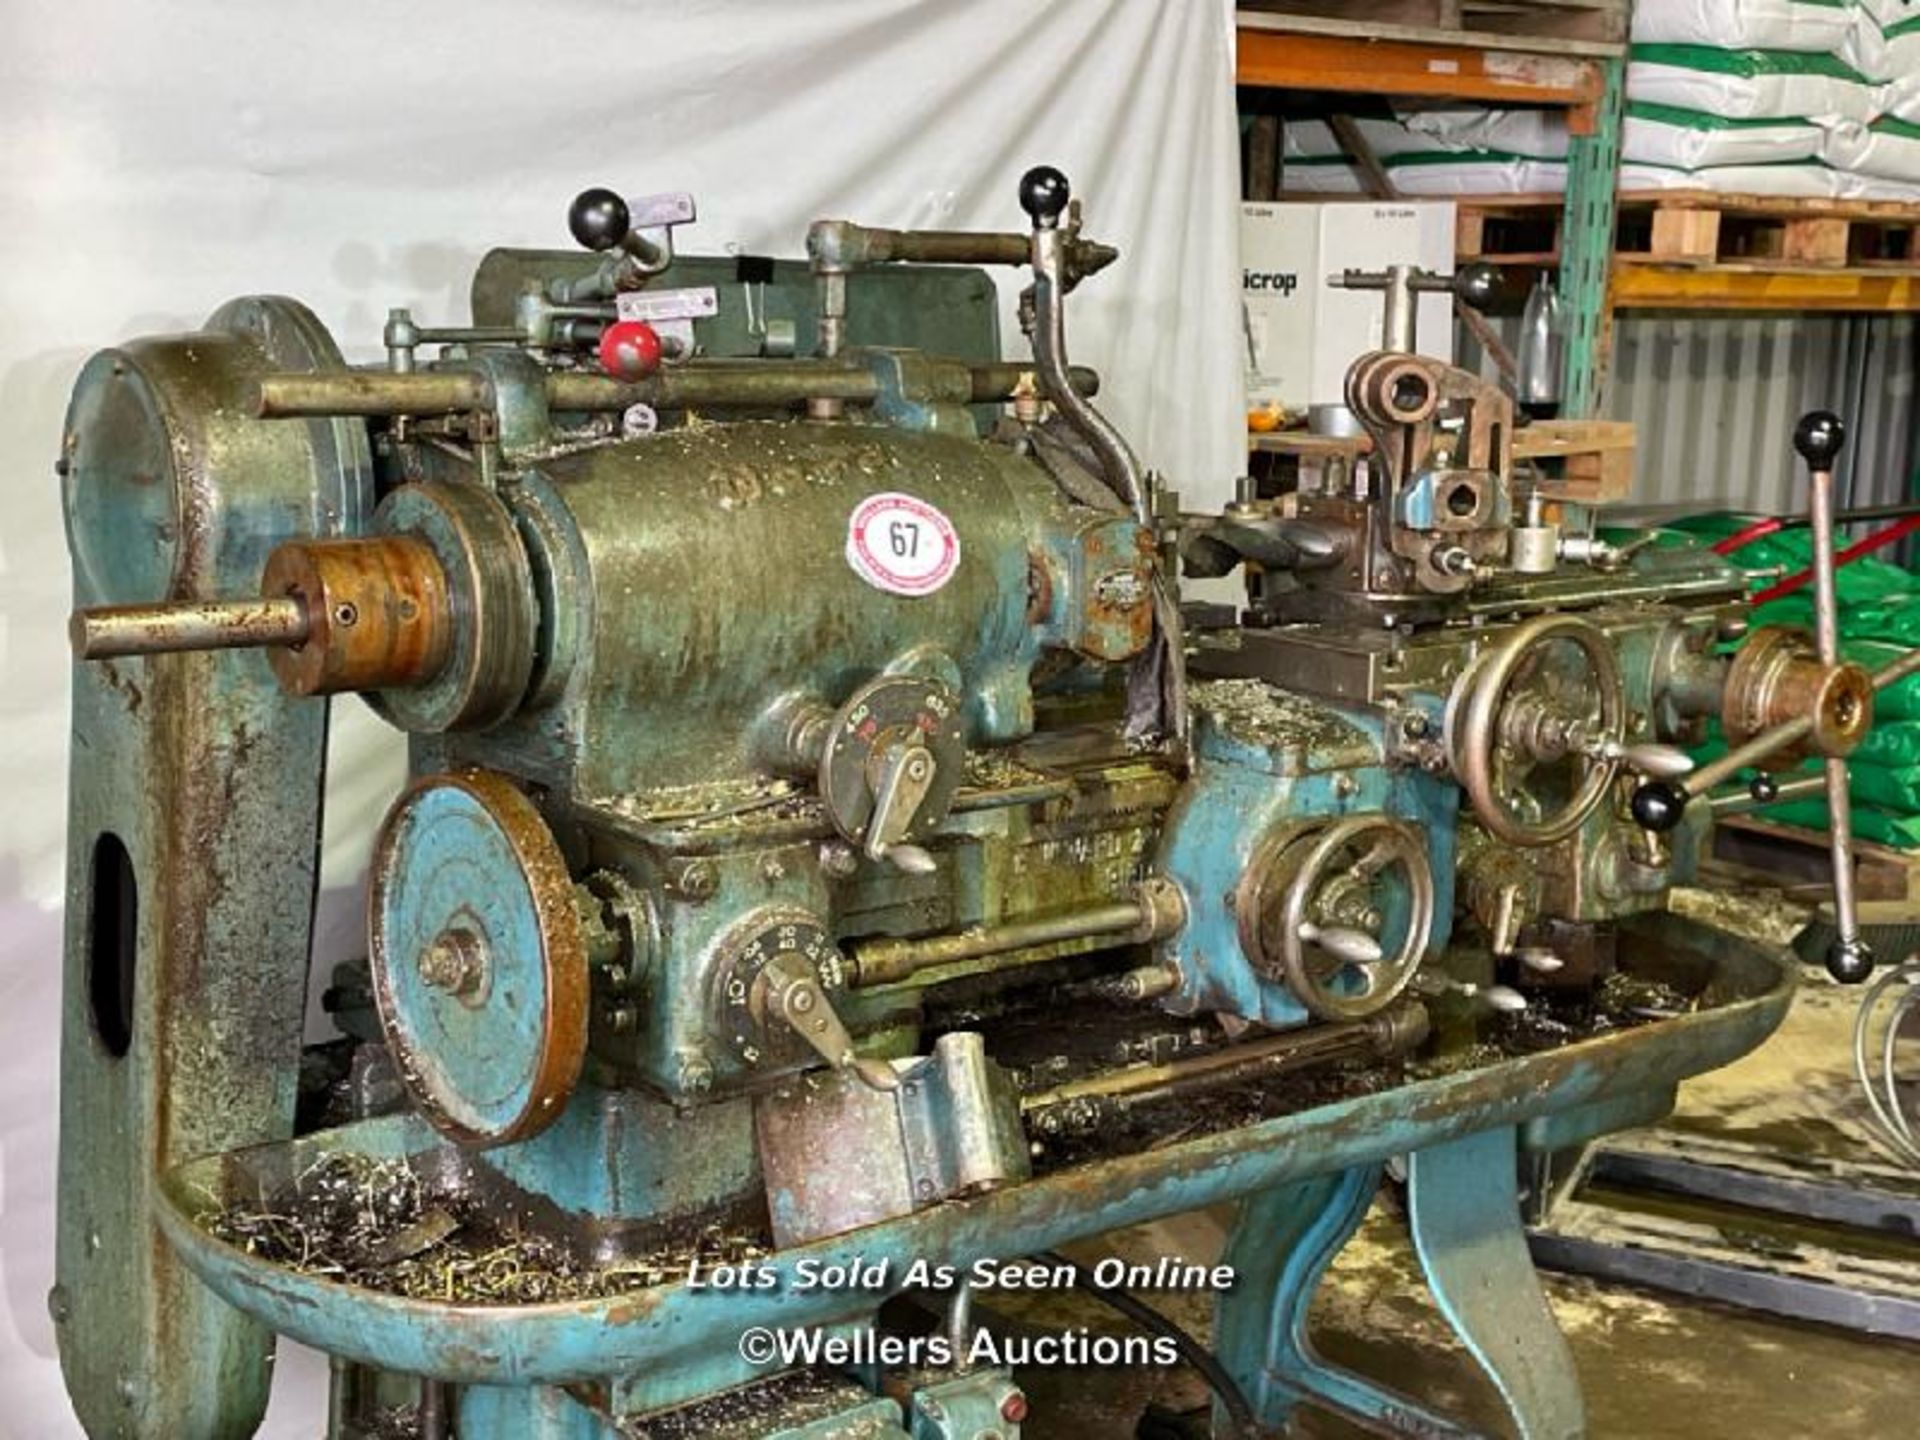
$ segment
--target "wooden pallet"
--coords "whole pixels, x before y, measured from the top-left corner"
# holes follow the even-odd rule
[[[1627,264],[1699,267],[1734,265],[1784,270],[1901,272],[1920,269],[1920,203],[1771,197],[1678,190],[1624,193],[1619,196],[1615,260]],[[1456,245],[1459,258],[1502,264],[1547,264],[1557,262],[1564,201],[1557,195],[1461,198],[1457,206]]]
[[[1616,502],[1628,498],[1633,481],[1635,438],[1633,422],[1596,420],[1539,420],[1514,431],[1513,452],[1515,460],[1557,460],[1563,462],[1560,474],[1542,480],[1540,493],[1552,500],[1588,505]],[[1372,450],[1371,440],[1363,434],[1350,437],[1319,436],[1302,430],[1249,434],[1250,451],[1288,455],[1318,467],[1333,459],[1347,463]]]
[[[1763,877],[1787,891],[1804,891],[1816,897],[1830,887],[1831,865],[1829,839],[1825,833],[1786,825],[1747,814],[1717,819],[1713,827],[1712,860],[1716,868]],[[1920,853],[1907,852],[1856,837],[1853,844],[1856,893],[1861,902],[1889,902],[1907,912],[1920,904]]]
[[[1272,22],[1307,33],[1360,35],[1386,40],[1408,40],[1500,48],[1545,48],[1538,41],[1570,42],[1580,54],[1616,52],[1628,36],[1628,0],[1395,0],[1243,0],[1238,9],[1241,23]]]

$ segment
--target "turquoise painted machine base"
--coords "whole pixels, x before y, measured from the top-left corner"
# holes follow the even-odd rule
[[[895,1273],[922,1256],[964,1266],[982,1257],[1009,1258],[1226,1200],[1246,1202],[1227,1257],[1242,1279],[1220,1304],[1218,1346],[1266,1425],[1279,1425],[1302,1400],[1327,1404],[1410,1433],[1467,1434],[1419,1405],[1320,1362],[1304,1339],[1304,1319],[1314,1286],[1366,1211],[1383,1164],[1406,1156],[1413,1241],[1441,1309],[1503,1394],[1519,1434],[1530,1438],[1582,1434],[1581,1408],[1565,1350],[1526,1258],[1515,1192],[1516,1149],[1553,1149],[1662,1110],[1681,1080],[1724,1064],[1758,1044],[1783,1018],[1794,984],[1790,957],[1666,914],[1623,926],[1623,966],[1679,982],[1699,1006],[1689,1014],[1354,1096],[1244,1127],[1042,1173],[1029,1182],[777,1253],[768,1264],[786,1278],[800,1261],[894,1260]],[[670,1284],[589,1301],[508,1307],[436,1304],[353,1287],[270,1264],[214,1238],[200,1223],[213,1207],[264,1195],[330,1154],[407,1159],[418,1168],[488,1163],[452,1149],[416,1117],[390,1116],[186,1165],[167,1174],[159,1219],[178,1254],[220,1296],[276,1332],[362,1365],[449,1382],[459,1390],[460,1440],[584,1440],[616,1435],[611,1416],[663,1410],[766,1373],[738,1359],[738,1336],[750,1326],[822,1326],[869,1321],[882,1296],[780,1287],[719,1295]]]

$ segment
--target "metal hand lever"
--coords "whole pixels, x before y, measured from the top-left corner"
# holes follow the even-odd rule
[[[581,192],[571,204],[568,217],[569,229],[578,243],[591,251],[604,252],[617,248],[624,251],[640,275],[659,274],[671,266],[674,256],[672,227],[695,219],[693,196],[682,191],[646,197],[631,205],[616,192],[602,186]]]
[[[1298,929],[1301,938],[1318,946],[1330,956],[1346,964],[1363,965],[1379,963],[1385,953],[1381,943],[1373,936],[1362,930],[1344,927],[1323,927],[1310,922],[1303,922]]]
[[[1382,348],[1400,353],[1415,354],[1416,324],[1416,296],[1421,293],[1450,292],[1474,308],[1483,308],[1499,289],[1501,274],[1496,267],[1482,263],[1467,265],[1451,276],[1406,265],[1395,265],[1382,272],[1369,272],[1350,269],[1329,276],[1327,283],[1336,288],[1383,291],[1387,299]]]
[[[1844,426],[1832,412],[1818,411],[1803,417],[1793,434],[1794,447],[1809,466],[1809,521],[1813,544],[1817,657],[1830,671],[1840,664],[1833,540],[1833,463],[1845,442]],[[1837,937],[1825,961],[1830,974],[1841,983],[1860,983],[1873,971],[1873,955],[1859,935],[1853,865],[1853,847],[1847,766],[1843,756],[1827,755],[1824,774],[1829,810],[1829,830]],[[1756,762],[1813,732],[1815,717],[1809,713],[1749,740],[1680,783],[1656,780],[1635,790],[1631,803],[1632,816],[1645,828],[1659,833],[1678,825],[1687,802],[1746,765]],[[1871,677],[1873,689],[1880,689],[1920,667],[1920,660],[1911,654]]]
[[[1140,465],[1117,428],[1070,385],[1065,339],[1063,297],[1070,284],[1069,250],[1077,238],[1078,215],[1071,205],[1068,177],[1051,166],[1038,166],[1026,172],[1019,184],[1019,203],[1032,222],[1030,242],[1033,353],[1039,381],[1048,400],[1091,449],[1105,483],[1144,528],[1153,525],[1153,499]],[[1154,642],[1135,662],[1129,680],[1127,731],[1131,739],[1156,734],[1184,748],[1189,732],[1183,633],[1179,605],[1165,578],[1156,574],[1153,592]]]
[[[872,1089],[883,1091],[896,1090],[900,1083],[896,1070],[884,1061],[858,1055],[852,1039],[808,963],[798,956],[781,955],[770,962],[762,973],[770,989],[770,1014],[790,1029],[834,1069],[850,1070]]]
[[[875,791],[874,808],[863,847],[870,860],[890,860],[909,873],[928,873],[934,866],[922,848],[905,843],[905,838],[920,807],[934,782],[937,761],[925,745],[904,744],[891,747],[885,754]]]
[[[1833,533],[1833,464],[1845,442],[1845,430],[1838,416],[1820,410],[1804,416],[1794,432],[1794,446],[1809,467],[1809,517],[1813,547],[1817,653],[1823,665],[1839,664]],[[1837,938],[1829,951],[1826,964],[1830,974],[1844,984],[1864,981],[1873,969],[1873,954],[1859,936],[1854,878],[1848,771],[1845,759],[1829,755],[1825,762]]]
[[[1637,774],[1659,779],[1671,779],[1688,774],[1696,766],[1693,758],[1678,747],[1655,742],[1624,743],[1610,738],[1602,738],[1584,747],[1583,752],[1597,759],[1618,761]]]

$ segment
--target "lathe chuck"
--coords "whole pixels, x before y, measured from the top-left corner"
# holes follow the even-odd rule
[[[435,1127],[461,1143],[484,1146],[525,1139],[556,1119],[579,1078],[585,1052],[589,989],[585,942],[569,871],[547,826],[529,798],[502,776],[481,770],[429,777],[415,784],[390,811],[375,845],[370,896],[370,961],[377,1009],[392,1057],[416,1104]]]

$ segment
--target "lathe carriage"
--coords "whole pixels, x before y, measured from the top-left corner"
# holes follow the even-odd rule
[[[676,254],[691,199],[586,192],[569,216],[581,252],[494,251],[476,273],[472,325],[438,330],[393,312],[383,367],[352,368],[307,309],[274,296],[233,301],[194,334],[138,340],[95,357],[78,382],[60,454],[75,578],[74,746],[56,1321],[74,1405],[92,1435],[246,1436],[261,1418],[276,1333],[334,1357],[329,1436],[1016,1436],[1028,1405],[1004,1364],[805,1368],[743,1344],[750,1330],[862,1332],[898,1288],[805,1284],[824,1267],[1011,1259],[1197,1205],[1241,1203],[1216,1319],[1217,1434],[1262,1433],[1308,1398],[1428,1434],[1449,1422],[1312,1354],[1303,1317],[1319,1275],[1365,1214],[1389,1158],[1406,1156],[1409,1222],[1434,1294],[1529,1436],[1579,1432],[1580,1399],[1518,1228],[1517,1161],[1662,1112],[1678,1082],[1757,1045],[1786,1009],[1788,961],[1666,910],[1700,851],[1709,785],[1679,749],[1718,714],[1745,760],[1847,752],[1868,726],[1875,681],[1814,639],[1780,632],[1726,656],[1745,628],[1744,576],[1707,550],[1608,545],[1552,478],[1514,465],[1512,401],[1480,378],[1393,346],[1356,361],[1347,388],[1374,459],[1335,485],[1188,514],[1094,405],[1097,377],[1067,364],[1064,296],[1116,256],[1083,236],[1062,175],[1042,167],[1021,183],[1029,233],[936,233],[817,222],[803,263]],[[374,839],[366,957],[323,977],[333,1039],[304,1043],[329,695],[357,693],[409,739],[412,777]],[[1002,360],[988,266],[1023,266],[1030,361]],[[1179,571],[1245,580],[1245,608],[1179,603]],[[973,1292],[953,1282],[924,1296],[963,1343]],[[1395,337],[1425,276],[1379,275]],[[1840,439],[1824,421],[1799,437],[1820,483]],[[715,1293],[715,1266],[771,1278]],[[1839,970],[1868,963],[1845,924]]]

